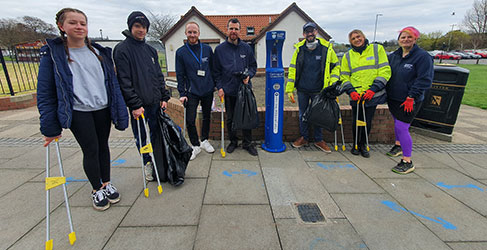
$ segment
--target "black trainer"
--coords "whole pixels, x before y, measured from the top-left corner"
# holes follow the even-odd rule
[[[93,205],[94,209],[101,211],[103,211],[109,208],[110,207],[110,203],[106,195],[106,193],[104,189],[101,189],[95,192],[92,192]]]
[[[400,145],[394,145],[391,149],[387,154],[388,156],[395,157],[402,155],[402,149]]]
[[[391,170],[396,173],[401,174],[407,174],[412,172],[416,169],[415,168],[412,162],[412,161],[408,163],[401,159],[401,161],[394,167]]]
[[[366,147],[367,146],[364,146],[360,147],[360,153],[362,156],[362,157],[366,158],[370,158],[370,154]]]
[[[354,155],[359,155],[360,153],[359,149],[355,149],[355,148],[356,147],[352,146],[351,153]]]
[[[250,155],[255,156],[259,155],[258,154],[258,153],[254,145],[250,144],[252,145],[246,146],[245,146],[242,148],[248,151]]]
[[[106,192],[106,196],[110,203],[114,204],[119,202],[121,197],[120,196],[120,195],[116,188],[110,183],[109,183],[102,189]]]
[[[228,146],[226,150],[227,153],[233,153],[233,152],[238,146],[238,144],[236,143],[231,142]]]

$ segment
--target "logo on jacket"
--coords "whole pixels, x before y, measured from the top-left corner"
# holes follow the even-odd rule
[[[370,56],[372,57],[367,57],[366,60],[373,60],[374,58],[374,56]]]
[[[404,64],[404,67],[403,65],[404,69],[411,70],[413,69],[413,65],[411,64]]]
[[[203,57],[202,59],[202,63],[207,63],[208,61],[208,57]]]
[[[153,63],[154,65],[155,63],[155,61],[153,57],[151,58]]]
[[[245,54],[244,54],[240,54],[240,56],[242,59],[247,57],[246,56]]]
[[[321,60],[321,55],[317,55],[316,58],[316,60]]]

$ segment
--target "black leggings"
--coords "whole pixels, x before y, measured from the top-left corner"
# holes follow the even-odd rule
[[[73,111],[72,116],[72,121],[70,129],[75,137],[81,148],[83,153],[83,166],[85,173],[89,180],[94,190],[98,190],[102,187],[102,183],[110,181],[110,154],[108,142],[111,127],[110,108],[106,108],[101,110],[89,112]]]

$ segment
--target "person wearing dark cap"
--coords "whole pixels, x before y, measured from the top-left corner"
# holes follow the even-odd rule
[[[164,78],[159,64],[157,51],[145,42],[145,37],[149,29],[150,23],[146,16],[141,11],[134,11],[127,18],[128,30],[125,30],[121,33],[126,36],[126,39],[118,44],[114,49],[114,59],[116,67],[117,75],[125,101],[131,114],[131,124],[137,147],[146,145],[146,135],[145,130],[141,129],[141,138],[138,137],[137,120],[143,113],[147,121],[150,129],[151,142],[155,142],[159,132],[157,116],[158,108],[167,108],[167,101],[171,98],[167,89],[166,91]],[[145,169],[146,180],[153,181],[153,164],[149,154],[143,154]],[[141,118],[139,126],[143,126]]]
[[[288,95],[291,102],[294,102],[294,90],[297,89],[299,112],[299,123],[301,136],[291,145],[296,148],[307,145],[309,140],[308,133],[308,124],[302,121],[303,114],[310,104],[313,98],[323,89],[338,81],[340,69],[339,62],[335,52],[332,47],[332,44],[324,39],[316,37],[318,33],[317,25],[312,22],[308,22],[303,27],[303,33],[304,39],[296,44],[294,53],[289,66],[288,80],[285,91]],[[324,152],[330,153],[332,151],[323,139],[322,130],[320,127],[314,126],[314,145]]]

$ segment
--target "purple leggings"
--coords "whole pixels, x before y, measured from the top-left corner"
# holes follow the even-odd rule
[[[409,130],[410,124],[408,123],[403,122],[394,118],[395,139],[400,142],[402,151],[403,151],[403,156],[407,157],[411,157],[412,151],[412,139],[410,135]]]

